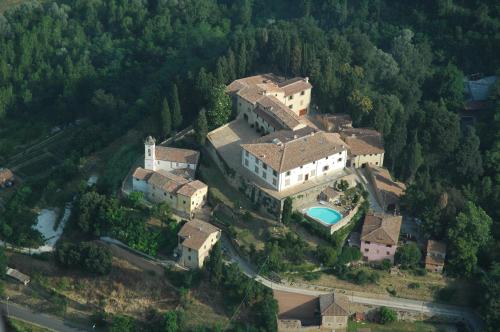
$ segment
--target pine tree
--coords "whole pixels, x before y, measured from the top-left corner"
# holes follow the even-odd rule
[[[162,130],[163,135],[166,137],[171,134],[172,127],[172,123],[171,114],[168,102],[166,98],[164,98],[162,104],[161,110]]]
[[[205,109],[201,109],[199,113],[196,120],[194,125],[195,133],[196,140],[198,144],[203,145],[204,145],[208,131],[208,125],[207,120],[206,113]]]
[[[243,77],[246,75],[247,69],[247,56],[246,43],[244,39],[241,44],[239,49],[238,60],[238,68],[237,73],[238,71],[238,77]]]
[[[222,252],[220,242],[217,242],[213,247],[210,252],[209,258],[207,262],[206,268],[209,274],[209,279],[216,287],[222,282],[223,274],[223,267]]]
[[[173,84],[172,89],[171,95],[172,107],[172,126],[174,129],[178,129],[182,124],[183,119],[182,116],[181,110],[178,93],[178,89],[176,84]]]

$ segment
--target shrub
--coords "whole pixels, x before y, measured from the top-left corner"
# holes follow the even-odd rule
[[[413,282],[409,284],[408,287],[408,288],[413,289],[418,289],[420,288],[420,284],[415,282]]]
[[[358,248],[345,246],[342,251],[341,255],[340,255],[338,260],[340,264],[346,264],[350,262],[357,261],[361,259],[361,253],[359,249]]]
[[[391,323],[397,320],[397,313],[393,310],[389,308],[385,307],[381,307],[379,311],[379,323],[384,324]]]
[[[309,273],[304,274],[303,279],[307,281],[311,281],[320,279],[320,273],[309,272]]]
[[[57,246],[55,253],[56,261],[62,266],[70,268],[78,268],[88,272],[100,275],[104,275],[110,273],[112,262],[112,256],[110,250],[90,242],[84,242],[76,244],[66,242]]]

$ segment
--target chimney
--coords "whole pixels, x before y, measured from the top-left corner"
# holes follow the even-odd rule
[[[305,82],[309,82],[309,77],[305,77],[304,80]]]

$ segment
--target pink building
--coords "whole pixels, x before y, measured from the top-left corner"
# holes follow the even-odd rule
[[[380,261],[388,258],[393,264],[398,241],[402,220],[402,216],[396,216],[379,213],[370,212],[365,217],[361,235],[361,252],[365,261]]]

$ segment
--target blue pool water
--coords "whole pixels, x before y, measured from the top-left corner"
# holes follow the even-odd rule
[[[342,219],[342,215],[337,211],[333,209],[326,207],[312,207],[307,209],[306,214],[311,217],[319,220],[326,224],[331,225],[332,225],[336,223]]]

